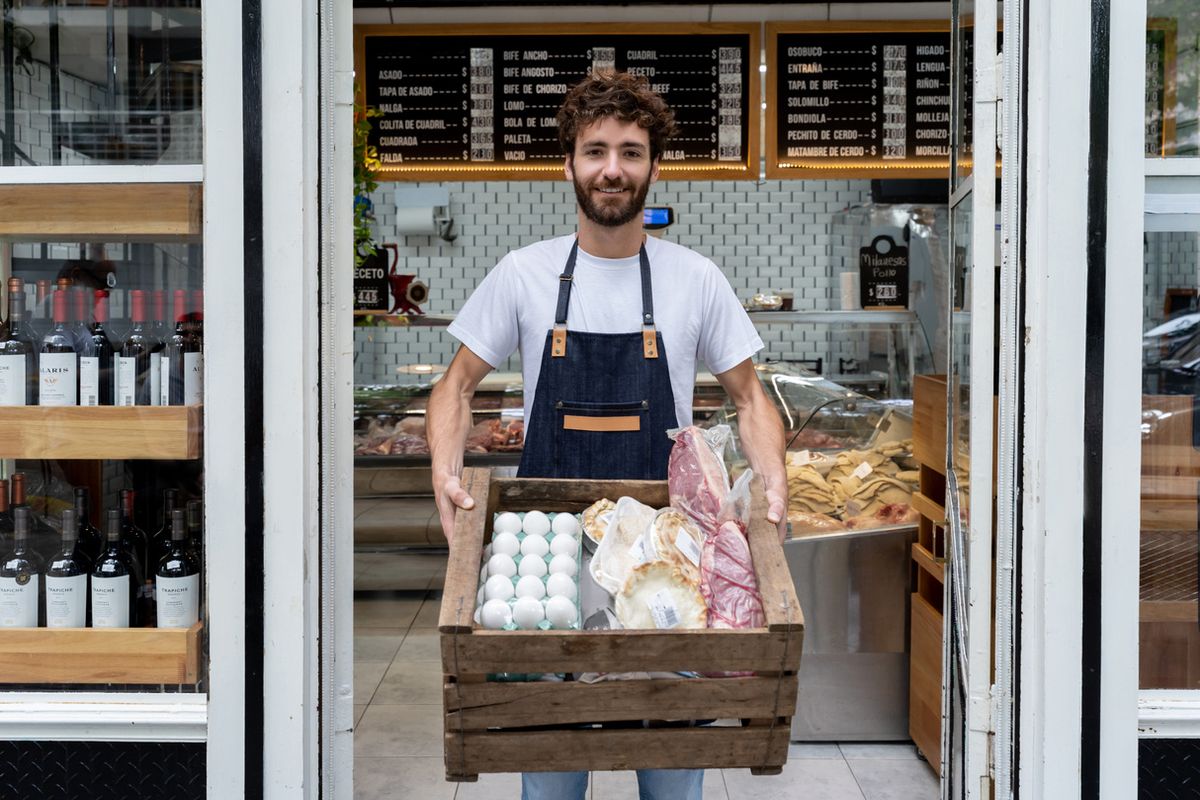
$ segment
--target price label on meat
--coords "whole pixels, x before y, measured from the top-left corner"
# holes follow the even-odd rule
[[[896,177],[945,175],[951,156],[951,44],[948,30],[919,30],[787,31],[771,29],[768,99],[773,99],[773,124],[769,130],[768,177]]]
[[[744,25],[642,26],[637,34],[598,25],[563,28],[485,28],[366,26],[358,29],[357,54],[365,104],[380,111],[370,138],[382,167],[380,178],[393,180],[484,179],[563,179],[563,159],[556,115],[569,88],[591,73],[621,71],[643,76],[674,110],[680,130],[660,155],[663,178],[708,177],[745,178],[757,175],[757,113],[751,113],[751,98],[758,97],[758,28]]]

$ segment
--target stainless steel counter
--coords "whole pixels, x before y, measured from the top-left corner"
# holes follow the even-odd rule
[[[805,617],[805,637],[799,677],[799,696],[792,728],[793,741],[883,741],[908,739],[908,635],[911,582],[910,545],[915,537],[915,528],[888,529],[838,532],[807,538],[788,539],[783,548]]]

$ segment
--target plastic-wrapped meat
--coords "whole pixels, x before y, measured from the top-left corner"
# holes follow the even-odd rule
[[[430,453],[427,441],[424,436],[419,436],[402,433],[398,433],[391,441],[390,452],[391,455],[426,455]]]
[[[689,426],[676,432],[668,464],[668,480],[670,505],[682,511],[695,521],[707,537],[717,529],[718,514],[729,490],[728,475],[719,453],[723,450],[729,429],[723,425],[724,430],[712,429],[707,436],[703,430],[695,426]]]
[[[765,626],[765,615],[755,576],[749,544],[739,525],[734,521],[724,521],[715,533],[707,538],[703,546],[701,562],[701,590],[708,607],[708,628],[756,628]]]

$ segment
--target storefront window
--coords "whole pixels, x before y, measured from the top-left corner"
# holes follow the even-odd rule
[[[173,0],[99,6],[94,4],[62,6],[37,0],[14,0],[5,15],[6,44],[0,51],[0,166],[117,164],[192,164],[201,162],[201,77],[200,0]]]
[[[196,692],[205,690],[203,559],[204,495],[201,436],[203,396],[203,317],[202,248],[198,241],[89,243],[1,240],[5,309],[0,334],[0,608],[0,689],[18,688]],[[154,191],[152,186],[107,187],[114,208],[131,193]]]
[[[1147,5],[1146,62],[1146,99],[1145,152],[1148,157],[1192,156],[1200,155],[1200,128],[1197,121],[1200,108],[1200,53],[1196,44],[1200,37],[1200,8],[1191,0],[1149,0]]]

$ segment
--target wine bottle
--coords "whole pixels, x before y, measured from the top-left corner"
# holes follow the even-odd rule
[[[70,304],[69,323],[68,327],[76,341],[77,350],[81,352],[90,343],[90,322],[87,318],[86,307],[86,291],[81,287],[70,287],[68,295]]]
[[[172,530],[172,513],[178,506],[178,490],[173,488],[163,489],[162,510],[162,523],[159,529],[152,535],[150,543],[151,563],[156,565],[170,549]]]
[[[52,281],[40,279],[35,282],[36,291],[33,311],[29,318],[30,327],[39,343],[52,327],[51,302],[51,293]]]
[[[77,517],[74,509],[65,509],[62,514],[62,543],[59,552],[52,558],[46,571],[46,626],[52,628],[68,627],[79,628],[86,626],[88,601],[88,577],[90,565],[77,544]]]
[[[14,545],[0,563],[0,628],[30,628],[38,626],[41,613],[40,579],[42,571],[41,558],[29,548],[30,517],[29,508],[17,509],[14,518]]]
[[[0,479],[0,552],[7,552],[12,545],[14,526],[9,501],[9,483],[7,479]]]
[[[132,289],[131,294],[131,318],[132,326],[117,359],[117,405],[156,405],[160,400],[160,353],[154,351],[156,342],[146,329],[146,306],[145,291]]]
[[[74,406],[78,404],[78,356],[74,338],[67,328],[67,315],[66,292],[59,290],[53,295],[54,327],[42,340],[39,359],[39,404],[43,406]]]
[[[140,576],[145,574],[142,567],[148,563],[148,538],[142,529],[136,524],[135,515],[136,494],[134,490],[127,489],[121,491],[121,538],[123,547],[128,551],[134,560]]]
[[[168,402],[172,405],[195,405],[203,402],[203,367],[202,338],[197,332],[198,323],[190,318],[186,311],[186,291],[177,289],[174,294],[174,314],[176,322],[174,331],[168,339],[163,361],[164,383],[169,382]]]
[[[94,294],[93,321],[88,331],[80,360],[80,405],[113,405],[116,388],[114,370],[114,349],[105,327],[108,322],[108,293],[104,290],[97,290]]]
[[[27,323],[25,311],[25,295],[22,289],[22,280],[13,277],[9,282],[9,311],[6,335],[0,342],[0,406],[36,405],[38,384],[38,352],[40,340]]]
[[[90,495],[88,487],[75,487],[74,492],[74,508],[79,531],[77,541],[79,549],[87,558],[89,562],[94,563],[100,556],[104,548],[104,539],[100,531],[90,521]]]
[[[121,543],[122,531],[120,510],[112,509],[106,514],[106,548],[91,572],[92,625],[96,628],[127,628],[137,625],[137,598],[140,582],[130,556]]]
[[[172,512],[171,537],[168,551],[160,561],[156,571],[156,596],[158,628],[188,628],[198,620],[200,585],[200,569],[198,561],[187,545],[187,533],[184,510],[176,509]]]
[[[10,511],[14,516],[14,521],[18,509],[25,509],[28,515],[29,545],[31,550],[40,554],[54,553],[59,539],[59,533],[43,521],[40,515],[36,513],[27,501],[26,474],[19,472],[12,475],[10,482],[12,493]]]
[[[187,515],[190,545],[202,564],[204,560],[203,519],[203,506],[200,500],[190,500],[187,505]]]
[[[150,320],[147,326],[147,334],[152,343],[151,348],[152,367],[154,371],[152,405],[169,405],[168,387],[162,385],[162,360],[165,355],[167,340],[171,332],[165,321],[165,290],[153,290],[150,297],[152,308]]]

